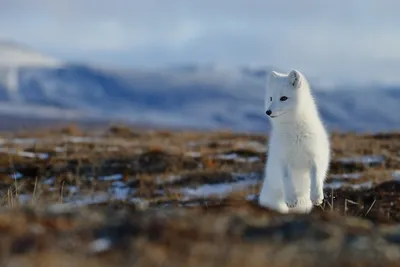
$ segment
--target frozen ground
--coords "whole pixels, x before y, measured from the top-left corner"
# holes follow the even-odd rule
[[[223,267],[262,266],[320,266],[321,261],[330,266],[399,266],[400,258],[399,232],[400,212],[400,133],[370,135],[332,134],[332,162],[324,190],[325,196],[324,203],[305,216],[291,214],[282,215],[261,207],[256,204],[267,152],[265,136],[224,132],[189,132],[149,131],[119,127],[87,132],[72,126],[57,130],[30,131],[17,134],[3,134],[0,149],[0,194],[1,198],[0,229],[2,236],[0,261],[8,266],[31,267],[64,266],[68,267],[143,266],[219,266]]]
[[[83,206],[108,203],[117,201],[126,203],[166,207],[177,206],[201,206],[205,203],[216,202],[232,198],[246,200],[256,200],[262,181],[263,169],[266,156],[266,140],[264,136],[238,135],[227,133],[169,133],[146,131],[135,132],[127,128],[119,131],[125,134],[122,136],[105,131],[88,134],[70,135],[53,133],[49,134],[44,133],[39,137],[30,136],[16,137],[11,135],[3,138],[0,148],[1,171],[4,177],[3,197],[5,205],[25,204],[40,201],[60,203],[70,206]],[[399,179],[400,165],[395,149],[392,157],[378,147],[387,147],[388,141],[394,148],[400,140],[394,135],[392,140],[387,138],[373,141],[374,136],[359,137],[350,135],[345,137],[334,134],[333,143],[336,151],[341,152],[333,158],[331,169],[324,187],[327,195],[341,190],[354,191],[372,190],[380,184],[391,181],[396,183]],[[346,144],[352,144],[352,149],[346,149]],[[373,153],[365,153],[367,146]],[[372,143],[374,149],[370,149]]]

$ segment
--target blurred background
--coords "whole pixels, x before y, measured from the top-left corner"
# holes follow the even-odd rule
[[[293,68],[300,70],[307,76],[315,93],[322,116],[330,130],[351,131],[384,131],[400,129],[400,32],[399,1],[381,0],[327,1],[213,0],[145,0],[0,0],[0,129],[10,129],[24,125],[28,127],[65,121],[77,121],[83,124],[104,123],[119,121],[143,126],[209,130],[230,129],[235,131],[256,132],[268,129],[268,121],[264,114],[263,104],[265,75],[271,69],[286,72]]]

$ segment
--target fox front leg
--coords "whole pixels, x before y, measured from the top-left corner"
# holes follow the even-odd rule
[[[297,189],[294,182],[295,177],[293,177],[293,174],[286,165],[284,168],[284,181],[283,181],[285,193],[285,201],[289,209],[289,212],[300,213],[309,213],[312,208],[312,203],[310,199],[309,189],[306,191],[302,188]]]
[[[283,185],[285,200],[285,202],[289,208],[293,208],[297,206],[298,202],[298,198],[296,192],[291,173],[287,164],[283,164],[283,171],[282,169],[283,175]]]
[[[313,161],[310,172],[311,184],[311,200],[314,205],[321,205],[323,202],[324,197],[323,188],[323,177],[319,177],[318,174],[318,169],[316,163]]]

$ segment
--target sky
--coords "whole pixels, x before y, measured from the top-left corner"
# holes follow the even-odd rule
[[[284,70],[295,68],[330,81],[336,80],[363,83],[371,82],[400,83],[399,67],[400,63],[400,15],[400,0],[338,0],[332,1],[310,0],[299,1],[243,0],[27,0],[0,0],[0,39],[18,42],[60,59],[70,61],[95,62],[112,65],[153,67],[174,64],[212,63],[230,66],[246,65],[269,66]]]

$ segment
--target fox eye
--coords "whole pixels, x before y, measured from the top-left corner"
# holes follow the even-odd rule
[[[272,101],[272,97],[270,97],[270,101]]]
[[[280,101],[286,101],[288,98],[286,96],[282,96],[280,99]]]

